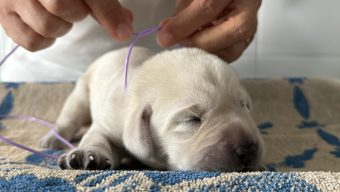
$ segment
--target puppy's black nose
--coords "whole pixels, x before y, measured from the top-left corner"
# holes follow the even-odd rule
[[[247,166],[248,165],[256,158],[257,154],[258,147],[257,146],[255,143],[247,143],[249,144],[244,144],[239,146],[235,148],[234,152],[240,163]]]

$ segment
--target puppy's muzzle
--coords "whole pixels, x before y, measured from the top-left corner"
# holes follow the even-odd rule
[[[225,151],[227,151],[228,159],[241,167],[246,168],[254,167],[257,161],[259,154],[259,143],[255,137],[249,133],[247,133],[245,126],[244,126],[240,124],[231,124],[226,130],[225,134],[225,138],[223,138],[224,142],[222,142],[224,145]]]
[[[247,142],[237,146],[233,151],[236,161],[238,161],[243,165],[246,167],[247,167],[252,164],[252,161],[256,160],[258,152],[258,146],[256,143],[247,141]]]
[[[260,146],[259,142],[256,137],[248,133],[242,125],[236,124],[228,126],[225,130],[221,135],[220,139],[213,145],[209,147],[203,160],[201,165],[206,169],[216,170],[231,171],[245,171],[254,170],[258,169],[261,157],[260,150]]]

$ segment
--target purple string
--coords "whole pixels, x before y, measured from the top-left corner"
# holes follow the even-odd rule
[[[44,153],[38,151],[25,146],[17,143],[6,138],[0,135],[0,140],[1,140],[6,143],[10,145],[12,145],[22,149],[28,151],[32,153],[37,154],[41,156],[46,158],[53,159],[57,160],[59,157],[60,156],[51,155]]]
[[[56,129],[56,125],[52,124],[48,122],[34,117],[28,116],[8,116],[0,115],[0,119],[17,119],[29,121],[34,122],[36,122],[42,125],[49,127],[54,134],[55,137],[70,148],[72,149],[75,148],[72,144],[59,135]],[[1,140],[6,143],[17,147],[22,149],[39,155],[46,158],[54,159],[58,159],[58,156],[46,154],[30,148],[10,140],[0,135],[0,140]],[[0,66],[5,63],[8,58],[21,46],[17,45],[0,61]]]
[[[49,127],[53,133],[55,137],[70,148],[72,149],[76,147],[66,140],[61,136],[59,134],[56,129],[57,126],[48,122],[44,120],[40,119],[30,116],[20,115],[22,116],[8,116],[0,115],[0,120],[3,119],[16,119],[28,121],[33,122]],[[149,28],[137,33],[133,33],[133,37],[131,42],[129,46],[128,53],[125,62],[124,72],[125,76],[125,85],[124,83],[125,89],[127,88],[128,80],[128,68],[132,51],[139,38],[147,36],[159,30],[161,28],[157,26],[158,27],[155,27]],[[54,159],[58,159],[59,157],[60,156],[51,155],[44,153],[38,151],[25,146],[10,140],[0,135],[0,140],[1,140],[6,143],[28,151],[39,155],[46,158]],[[0,66],[5,63],[8,58],[21,46],[17,45],[0,61]]]
[[[124,68],[124,76],[125,74],[124,82],[124,86],[126,90],[128,83],[128,68],[130,60],[131,55],[133,48],[137,42],[140,37],[144,37],[149,35],[161,29],[159,28],[161,27],[158,26],[154,27],[148,28],[142,31],[137,33],[133,33],[133,37],[131,42],[129,46],[128,53],[125,61]],[[21,46],[17,45],[0,61],[0,66],[5,63],[8,58]]]
[[[55,137],[70,148],[72,149],[76,147],[73,145],[62,137],[63,136],[60,136],[56,129],[57,126],[44,120],[40,119],[30,116],[20,115],[22,116],[14,116],[10,115],[8,116],[0,115],[0,119],[16,119],[28,121],[33,122],[49,127],[53,133]],[[5,143],[10,144],[22,149],[41,155],[41,156],[53,159],[58,159],[58,156],[55,156],[43,153],[27,147],[25,146],[12,141],[0,135],[0,140],[4,141]]]
[[[6,60],[21,46],[17,45],[0,61],[0,66],[5,63]]]
[[[148,28],[142,31],[137,33],[133,33],[133,37],[131,42],[129,46],[128,53],[125,62],[124,73],[125,77],[124,80],[124,84],[125,90],[127,89],[128,81],[128,68],[130,61],[130,59],[133,48],[137,42],[140,37],[144,37],[149,35],[161,29],[159,28],[161,27],[158,26],[154,27]]]
[[[54,125],[46,121],[29,116],[8,116],[0,115],[0,119],[19,119],[38,123],[46,126],[50,128],[58,140],[67,145],[68,147],[73,148],[74,148],[74,146],[66,140],[60,136],[56,130],[56,125]],[[6,143],[17,147],[22,149],[39,155],[46,158],[54,159],[58,159],[59,157],[54,155],[50,155],[33,149],[20,144],[10,140],[0,135],[0,140],[1,140]],[[8,58],[21,46],[17,45],[0,61],[0,66],[5,63]]]

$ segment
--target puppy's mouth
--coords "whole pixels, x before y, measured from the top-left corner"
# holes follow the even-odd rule
[[[207,150],[202,152],[206,154],[203,157],[193,168],[199,170],[211,171],[232,172],[248,172],[261,171],[261,159],[259,158],[259,154],[253,155],[252,154],[253,158],[244,162],[241,161],[238,156],[235,155],[232,150],[223,151],[221,150],[217,150],[215,146],[211,146],[211,147],[204,149]],[[227,148],[222,148],[225,149]]]
[[[260,169],[259,168],[255,168],[245,167],[246,168],[242,168],[239,172],[249,172],[260,171]]]
[[[219,159],[209,159],[209,161],[204,163],[201,160],[201,164],[191,168],[192,170],[201,171],[209,171],[228,172],[252,172],[261,171],[261,166],[253,165],[256,163],[253,163],[249,165],[244,165],[237,163],[231,163],[227,161]],[[233,166],[225,166],[226,162],[228,164],[233,164]]]

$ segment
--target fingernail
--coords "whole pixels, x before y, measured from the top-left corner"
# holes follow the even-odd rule
[[[127,24],[123,23],[119,24],[117,28],[116,33],[119,39],[125,39],[129,37],[130,37],[131,33],[131,31]]]
[[[159,41],[162,46],[167,46],[171,44],[174,38],[173,35],[169,34],[171,33],[165,32],[163,33],[161,33],[159,37]]]

